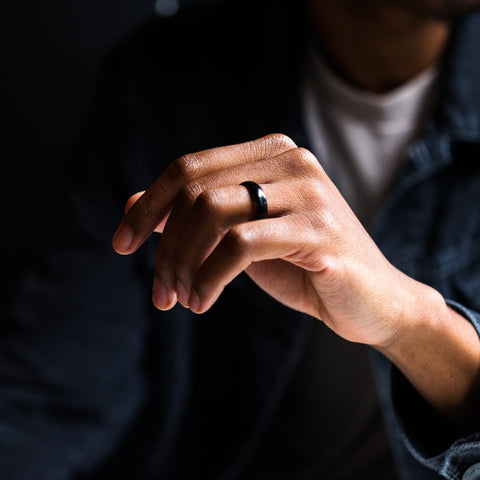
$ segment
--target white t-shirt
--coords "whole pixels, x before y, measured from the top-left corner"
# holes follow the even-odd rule
[[[437,69],[433,67],[423,72],[405,84],[385,94],[376,94],[358,89],[348,84],[335,74],[324,62],[320,55],[312,49],[309,56],[309,65],[304,83],[303,95],[305,122],[312,149],[329,176],[336,185],[360,220],[367,226],[376,214],[393,180],[405,158],[406,147],[420,134],[425,117],[429,115],[436,98],[438,79]]]

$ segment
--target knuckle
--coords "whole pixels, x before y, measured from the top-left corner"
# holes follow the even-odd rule
[[[201,215],[208,217],[213,215],[218,212],[221,206],[221,202],[217,193],[213,190],[203,190],[198,196],[196,200],[195,205]]]
[[[187,154],[183,155],[170,164],[167,170],[172,180],[177,181],[190,181],[197,177],[200,163],[196,155],[194,154]]]
[[[304,199],[305,205],[309,208],[315,210],[321,209],[324,205],[323,196],[322,194],[324,189],[322,184],[317,178],[313,177],[309,177],[301,182],[302,187],[301,188]]]
[[[179,202],[186,207],[192,207],[195,203],[200,195],[202,194],[203,188],[201,184],[197,182],[193,181],[194,182],[190,182],[183,186],[179,193],[178,198]]]
[[[241,257],[246,255],[246,254],[252,246],[252,240],[251,236],[248,231],[243,228],[239,224],[231,229],[228,233],[225,238],[225,245],[228,250],[232,255]]]
[[[281,155],[278,160],[281,168],[288,178],[316,179],[321,177],[321,170],[320,165],[316,157],[308,150],[302,147],[298,147]]]
[[[305,167],[310,168],[314,166],[315,168],[318,167],[319,163],[316,157],[307,149],[303,147],[299,147],[295,149],[294,154],[295,160]]]
[[[331,208],[321,208],[317,210],[315,218],[316,220],[316,226],[324,232],[325,236],[335,241],[340,242],[342,237],[342,229],[335,213]]]
[[[291,138],[284,134],[280,133],[273,133],[263,137],[264,142],[269,146],[273,147],[274,150],[283,150],[281,151],[293,149],[297,147],[295,143]]]
[[[290,137],[280,133],[273,133],[251,141],[246,143],[246,144],[250,151],[250,157],[255,158],[266,158],[277,155],[286,151],[296,148],[296,145]]]
[[[310,220],[311,225],[314,230],[321,230],[331,236],[337,237],[338,233],[339,223],[335,210],[331,206],[328,193],[324,185],[319,178],[311,177],[301,182],[300,187],[302,199],[302,208],[303,212]]]

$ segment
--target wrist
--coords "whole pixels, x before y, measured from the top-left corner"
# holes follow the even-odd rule
[[[396,361],[406,355],[408,351],[419,346],[428,339],[435,330],[439,328],[439,324],[444,316],[447,305],[439,292],[429,286],[404,275],[402,272],[404,289],[398,290],[400,297],[396,302],[397,308],[393,308],[388,320],[389,324],[389,334],[382,343],[371,346],[379,351],[392,361]]]
[[[467,319],[449,307],[440,293],[432,288],[422,284],[417,284],[417,292],[412,299],[409,307],[404,310],[402,318],[398,319],[394,335],[388,343],[377,347],[401,372],[426,401],[438,412],[445,417],[456,422],[469,421],[478,414],[473,406],[478,404],[480,393],[478,385],[478,374],[480,370],[480,343],[478,335],[473,326]]]

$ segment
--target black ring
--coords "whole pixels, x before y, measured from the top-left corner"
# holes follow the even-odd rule
[[[252,181],[246,181],[239,184],[247,188],[251,196],[255,202],[256,208],[256,219],[263,219],[267,217],[268,213],[268,206],[266,197],[264,192],[262,188],[256,183]]]

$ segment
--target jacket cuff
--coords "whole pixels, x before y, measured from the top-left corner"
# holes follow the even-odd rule
[[[399,434],[407,449],[414,458],[422,464],[436,471],[441,475],[450,480],[457,480],[467,479],[473,466],[480,468],[480,424],[474,424],[462,428],[453,425],[432,409],[427,403],[416,391],[397,368],[392,365],[390,372],[392,404]],[[469,309],[455,302],[447,300],[448,305],[471,322],[480,336],[480,314]]]

